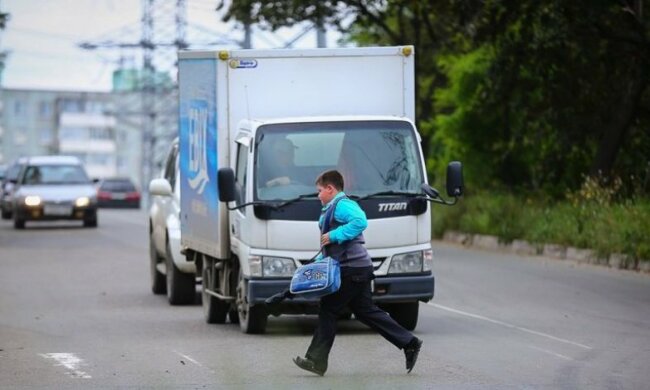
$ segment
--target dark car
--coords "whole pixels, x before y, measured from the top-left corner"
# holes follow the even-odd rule
[[[21,170],[26,163],[28,159],[23,157],[18,159],[11,164],[6,170],[3,178],[0,182],[0,210],[2,219],[11,219],[13,215],[13,200],[14,188],[17,182]]]
[[[141,195],[132,181],[128,178],[110,178],[99,181],[97,198],[99,207],[134,208],[140,208]]]

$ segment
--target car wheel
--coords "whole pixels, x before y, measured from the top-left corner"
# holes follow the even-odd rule
[[[217,323],[221,324],[225,323],[229,308],[229,304],[210,294],[208,291],[215,291],[217,286],[218,280],[214,265],[214,261],[204,256],[202,263],[202,303],[205,321],[208,323]]]
[[[237,289],[237,304],[240,328],[245,334],[260,334],[265,333],[268,317],[265,305],[257,305],[253,306],[249,305],[246,293],[246,283],[240,268]]]
[[[165,275],[160,272],[157,268],[158,264],[164,260],[158,255],[153,239],[153,235],[150,233],[149,240],[150,271],[151,283],[151,289],[154,294],[166,294],[166,284]]]
[[[406,329],[410,331],[414,330],[417,326],[419,310],[419,302],[408,302],[391,304],[388,308],[388,312],[391,317],[399,324]]]
[[[168,300],[171,305],[184,305],[194,303],[196,295],[195,286],[196,282],[194,273],[190,274],[182,272],[177,268],[173,261],[173,257],[171,251],[169,242],[167,239],[165,260],[166,262],[166,287]]]
[[[96,228],[98,225],[98,221],[96,216],[94,219],[85,219],[83,222],[83,226],[89,228]]]

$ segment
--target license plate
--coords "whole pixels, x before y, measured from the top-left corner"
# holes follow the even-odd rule
[[[112,195],[112,199],[120,200],[124,200],[126,198],[126,194],[124,193],[113,193]]]
[[[72,207],[67,205],[45,205],[44,210],[44,214],[46,215],[57,216],[61,216],[70,215],[72,211]]]

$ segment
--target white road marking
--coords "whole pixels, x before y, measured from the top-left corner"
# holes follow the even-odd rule
[[[549,354],[557,357],[563,359],[570,361],[571,361],[575,360],[571,358],[564,355],[562,355],[558,353],[533,346],[528,346],[531,348],[535,350]]]
[[[489,322],[495,324],[503,326],[509,328],[514,329],[531,334],[550,339],[560,342],[572,345],[589,350],[593,349],[592,347],[576,342],[529,329],[489,318],[484,316],[470,313],[448,307],[430,302],[427,302],[428,305],[447,311],[457,314]]]
[[[172,351],[177,354],[187,360],[200,367],[208,370],[211,372],[213,372],[214,371],[210,369],[205,367],[199,362],[191,357],[187,355],[182,353],[175,350]]]
[[[81,366],[85,365],[85,362],[74,354],[72,353],[49,353],[45,354],[40,354],[40,356],[47,359],[52,359],[59,363],[54,366],[62,366],[68,369],[68,373],[71,377],[75,378],[79,378],[88,379],[92,378],[90,375],[79,369]]]

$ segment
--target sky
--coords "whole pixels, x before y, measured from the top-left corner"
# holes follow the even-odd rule
[[[135,42],[140,39],[141,0],[0,0],[0,10],[10,13],[10,19],[4,31],[0,31],[0,50],[9,52],[2,78],[2,87],[10,88],[61,90],[110,91],[112,72],[117,67],[121,52],[115,49],[93,50],[84,50],[78,47],[79,43],[86,41],[96,42],[108,39]],[[203,33],[197,28],[188,28],[188,36],[190,40],[207,42],[212,40],[213,35],[207,35],[206,30],[241,40],[244,33],[233,24],[224,25],[215,9],[218,0],[186,0],[188,25],[201,26]],[[304,27],[285,29],[276,33],[258,32],[254,34],[253,46],[257,48],[280,47],[299,34]],[[315,47],[316,35],[312,31],[297,42],[295,47]],[[123,57],[135,63],[141,62],[141,51],[122,51]],[[328,32],[328,46],[336,46],[336,36]],[[175,0],[154,0],[173,4]]]

